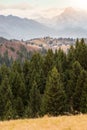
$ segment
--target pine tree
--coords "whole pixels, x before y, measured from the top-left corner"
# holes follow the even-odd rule
[[[41,98],[39,90],[37,87],[37,84],[34,80],[32,87],[30,91],[30,98],[29,102],[31,113],[31,115],[29,116],[33,117],[33,118],[38,116],[40,109]]]
[[[66,78],[67,80],[66,72],[68,64],[67,63],[67,57],[65,53],[64,54],[63,50],[59,49],[59,50],[55,52],[54,57],[54,62],[56,63],[54,63],[56,67],[60,74],[61,80],[64,86],[66,86]],[[65,90],[65,87],[64,88]]]
[[[69,79],[67,83],[67,91],[68,99],[67,104],[69,104],[69,111],[72,112],[74,111],[74,107],[73,109],[74,103],[74,96],[76,88],[77,81],[81,72],[82,68],[79,62],[77,61],[75,61],[72,65],[72,70],[69,70]]]
[[[81,96],[80,94],[81,98],[80,107],[80,111],[83,113],[87,113],[87,71],[84,71],[80,74],[83,75],[84,79],[82,77],[81,81],[83,79],[82,92]]]
[[[74,109],[80,112],[80,111],[85,113],[86,111],[87,113],[87,72],[84,70],[82,70],[77,81],[76,88],[74,96]]]
[[[49,72],[49,70],[50,72],[54,64],[54,60],[52,59],[54,59],[54,55],[52,50],[50,49],[49,49],[45,57],[44,62],[44,70],[45,76],[46,78]]]
[[[18,118],[16,117],[21,118],[24,116],[24,108],[25,110],[24,105],[22,99],[20,96],[18,96],[13,100],[13,104],[15,112],[15,118]]]
[[[32,86],[33,81],[36,81],[38,87],[41,93],[43,93],[44,86],[43,83],[43,77],[44,79],[43,74],[43,60],[42,56],[38,53],[35,53],[32,57],[30,63],[30,86]]]
[[[67,60],[68,64],[67,62],[68,66],[68,69],[70,69],[72,65],[75,61],[75,48],[72,46],[71,46],[68,52],[67,56]]]
[[[57,69],[59,72],[59,73],[63,73],[65,70],[67,66],[67,62],[66,55],[63,51],[64,50],[59,49],[54,55],[54,57],[55,65]]]
[[[23,72],[25,85],[27,91],[26,92],[26,99],[28,103],[30,90],[31,89],[30,80],[30,62],[27,60],[26,60],[23,65]]]
[[[76,43],[75,54],[75,59],[80,63],[83,68],[87,70],[87,57],[86,59],[87,51],[87,46],[84,41],[84,39],[80,39],[82,40],[77,44]]]
[[[9,99],[5,105],[5,108],[3,116],[5,120],[6,118],[6,120],[9,119],[7,120],[12,119],[15,117],[15,112],[13,108],[12,103]]]
[[[3,79],[5,79],[3,78],[7,76],[8,78],[10,74],[10,69],[4,64],[0,67],[0,84],[1,84]]]
[[[11,105],[10,106],[9,101],[12,105],[13,96],[9,82],[9,79],[7,77],[6,75],[2,81],[2,83],[0,87],[0,118],[3,119],[8,119],[9,117],[10,116],[11,116],[12,119],[13,115],[12,117],[11,115],[15,114],[11,112],[14,111],[11,109],[13,109]],[[7,115],[8,111],[10,111],[10,115],[9,116],[8,113]]]
[[[26,94],[26,90],[24,82],[22,79],[21,75],[16,71],[17,72],[11,72],[9,79],[10,81],[10,85],[11,85],[14,98],[19,96],[20,97],[24,100]]]
[[[11,69],[14,73],[16,71],[21,74],[22,72],[22,67],[19,61],[14,61],[11,67]]]
[[[46,86],[46,81],[49,71],[51,71],[54,65],[54,54],[52,50],[53,49],[49,49],[44,57],[43,71],[43,94]]]
[[[65,111],[66,107],[66,102],[65,104],[66,100],[66,96],[64,91],[63,88],[60,78],[60,75],[57,70],[55,66],[50,72],[48,76],[48,78],[46,84],[46,88],[45,93],[43,97],[42,108],[43,113],[45,114],[49,114],[55,116],[61,114]]]
[[[15,72],[11,72],[10,75],[9,79],[12,90],[13,96],[13,104],[15,111],[16,113],[17,111],[17,115],[22,117],[23,115],[23,111],[27,104],[26,93],[26,88],[23,80],[21,74],[19,74],[16,70]]]

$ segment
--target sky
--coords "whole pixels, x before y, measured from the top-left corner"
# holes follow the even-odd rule
[[[22,3],[29,3],[31,5],[40,7],[44,8],[49,7],[56,7],[60,8],[61,7],[70,6],[71,4],[70,5],[71,1],[72,0],[0,0],[0,4],[9,5],[17,4]]]
[[[85,9],[86,11],[87,5],[87,0],[0,0],[0,14],[6,15],[10,15],[10,14],[22,17],[33,18],[43,17],[50,18],[55,16],[61,13],[62,10],[67,7],[71,7]]]

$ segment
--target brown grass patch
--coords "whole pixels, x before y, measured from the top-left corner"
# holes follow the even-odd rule
[[[51,117],[47,117],[47,116],[43,118],[33,119],[16,120],[15,120],[0,122],[0,130],[87,130],[87,115],[79,115],[77,116],[67,116]]]

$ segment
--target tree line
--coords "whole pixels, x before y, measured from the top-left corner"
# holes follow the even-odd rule
[[[26,60],[22,63],[21,64],[18,60],[13,62],[12,63],[9,67],[5,64],[1,65],[0,68],[0,120],[14,119],[23,118],[35,118],[40,116],[44,116],[46,114],[52,116],[64,115],[65,111],[73,114],[77,111],[78,112],[87,113],[87,46],[82,38],[80,42],[77,38],[77,40],[75,46],[71,46],[67,54],[63,52],[64,51],[60,49],[55,51],[55,53],[54,54],[52,50],[48,50],[46,54],[44,56],[39,53],[34,53],[30,60]]]

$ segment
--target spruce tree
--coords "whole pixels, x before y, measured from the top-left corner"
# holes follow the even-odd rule
[[[54,55],[54,57],[55,65],[57,69],[59,72],[60,73],[64,73],[65,70],[67,66],[67,62],[66,55],[63,51],[64,50],[59,49]]]
[[[38,87],[41,93],[43,93],[44,86],[43,81],[44,77],[43,76],[43,58],[39,53],[35,53],[32,57],[30,63],[30,76],[29,74],[30,78],[30,86],[32,86],[33,81],[36,81]]]
[[[44,114],[49,114],[55,116],[56,116],[63,113],[65,110],[66,112],[66,97],[63,86],[60,79],[60,75],[57,70],[55,66],[50,72],[47,79],[46,85],[46,89],[43,97],[42,106],[42,110]]]
[[[79,86],[79,93],[80,91],[79,95],[77,95],[80,100],[80,105],[79,103],[80,111],[83,113],[87,113],[87,72],[83,70],[81,73],[81,74],[79,78],[78,85],[80,85],[76,87],[78,88]],[[78,91],[78,90],[77,89],[77,91]]]
[[[3,119],[8,119],[10,115],[11,119],[12,118],[14,113],[13,112],[12,104],[13,98],[13,96],[9,82],[9,80],[7,76],[6,75],[2,81],[2,83],[0,87],[0,118]],[[9,110],[9,114],[8,112]]]
[[[13,104],[15,112],[15,118],[22,118],[24,115],[24,108],[25,110],[22,98],[19,96],[18,96],[13,100]]]
[[[86,59],[87,53],[87,45],[85,43],[84,39],[80,39],[82,40],[77,44],[76,43],[75,52],[75,59],[80,63],[83,68],[87,70],[87,57]]]
[[[10,80],[10,84],[12,89],[13,97],[13,104],[15,111],[16,113],[17,111],[17,115],[22,117],[23,115],[23,111],[27,104],[27,103],[26,99],[27,101],[26,96],[26,88],[23,80],[21,74],[19,74],[16,70],[15,72],[11,72],[9,79]]]
[[[67,95],[68,99],[67,103],[69,106],[69,111],[73,113],[74,111],[74,107],[73,109],[74,105],[74,96],[76,88],[77,81],[81,72],[82,68],[79,62],[77,61],[76,61],[72,64],[72,68],[73,69],[69,70],[69,79],[67,83]]]
[[[11,85],[14,98],[18,97],[18,96],[22,98],[24,102],[25,99],[24,99],[26,95],[26,90],[24,82],[22,79],[21,75],[16,71],[17,72],[11,72],[9,79],[10,81],[10,85]]]
[[[44,84],[43,89],[43,94],[46,86],[46,82],[49,71],[51,71],[54,65],[54,54],[52,50],[53,49],[49,49],[44,57],[43,71],[44,72],[43,75],[43,86]]]
[[[63,50],[59,49],[59,50],[55,52],[54,57],[54,62],[56,63],[54,63],[56,67],[60,74],[61,80],[64,86],[65,87],[66,85],[67,76],[66,75],[67,65],[68,67],[67,62],[67,57]],[[65,89],[65,88],[64,88],[64,89]]]
[[[40,97],[40,93],[38,87],[37,89],[37,84],[34,80],[32,87],[30,91],[30,98],[29,102],[31,113],[31,115],[30,116],[34,118],[35,117],[37,117],[40,111],[41,95]]]
[[[15,112],[12,105],[13,104],[9,99],[5,105],[5,107],[3,115],[4,119],[8,120],[6,119],[10,120],[8,119],[14,119],[15,115]]]
[[[75,61],[75,48],[72,46],[71,45],[67,55],[68,68],[69,69],[71,69],[72,65]]]
[[[44,67],[44,74],[46,78],[50,70],[51,72],[51,68],[52,69],[54,64],[54,60],[52,59],[54,59],[54,55],[52,50],[50,49],[49,49],[46,55],[44,60],[44,64],[43,69]]]
[[[27,60],[26,59],[23,65],[23,72],[25,85],[27,91],[26,92],[26,99],[28,103],[30,90],[31,89],[30,80],[30,62]]]
[[[87,105],[86,107],[87,103],[87,72],[84,70],[82,70],[77,81],[76,88],[74,96],[74,108],[75,110],[81,112],[79,111],[83,112],[87,112]]]
[[[3,79],[5,79],[3,78],[7,76],[8,78],[10,74],[10,68],[8,68],[4,63],[0,68],[0,84],[1,84]]]

